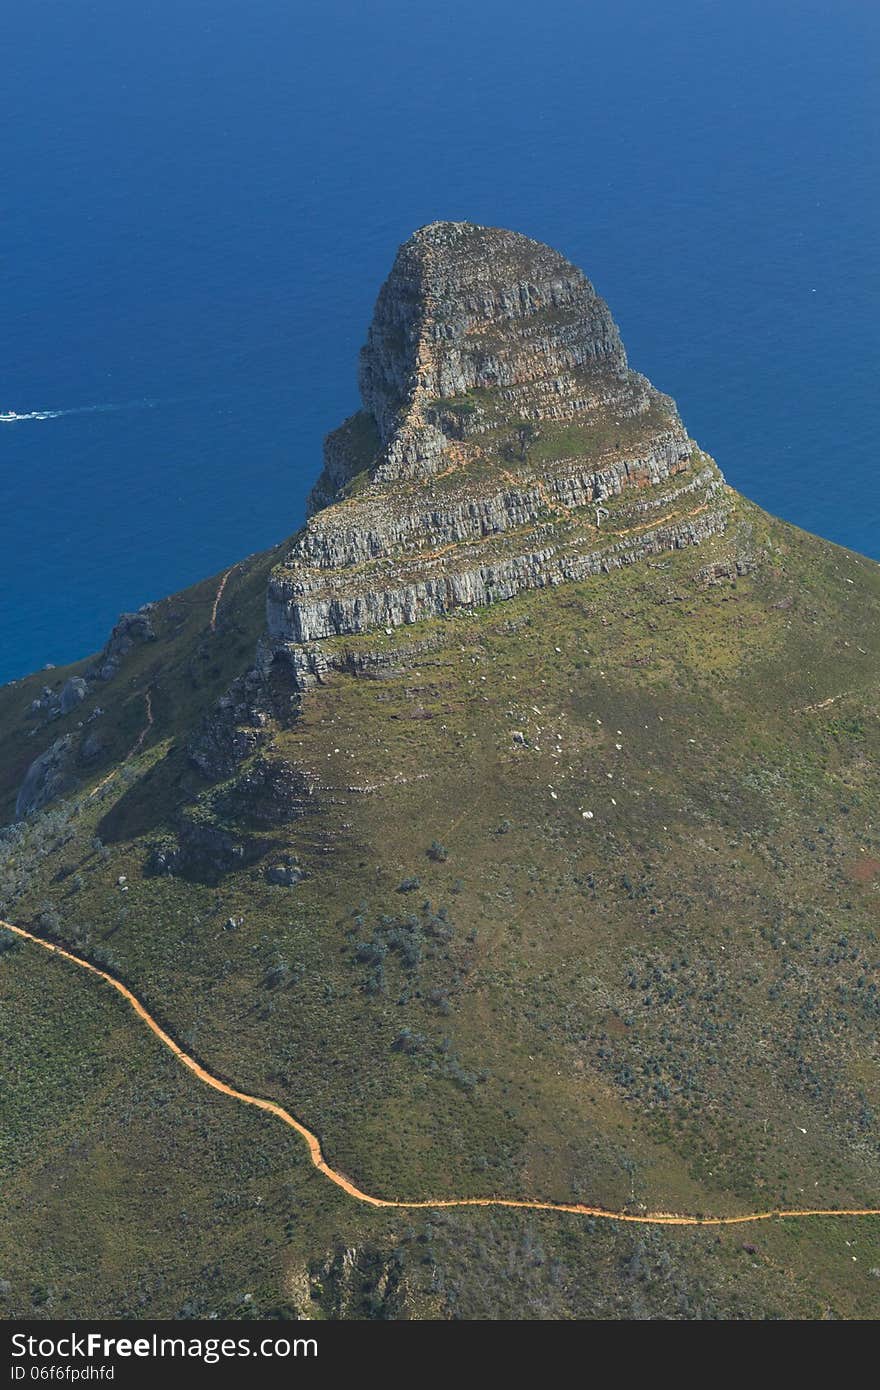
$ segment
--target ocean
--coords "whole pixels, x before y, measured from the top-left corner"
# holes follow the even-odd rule
[[[441,217],[507,226],[552,244],[582,267],[612,306],[633,365],[675,397],[691,432],[717,459],[731,482],[775,514],[880,559],[877,251],[880,9],[873,0],[544,0],[454,0],[432,7],[396,0],[155,0],[147,7],[102,0],[11,0],[3,9],[0,410],[41,417],[0,424],[0,681],[98,649],[119,612],[176,590],[294,532],[320,464],[322,437],[357,406],[356,360],[377,291],[398,245],[416,226]]]

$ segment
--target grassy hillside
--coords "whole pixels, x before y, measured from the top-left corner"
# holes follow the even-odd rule
[[[9,1318],[230,1316],[295,1318],[360,1317],[867,1317],[876,1311],[875,1282],[866,1272],[880,1260],[880,1225],[844,1219],[721,1231],[643,1228],[549,1215],[486,1210],[408,1214],[376,1212],[346,1199],[307,1165],[302,1148],[278,1125],[199,1086],[131,1019],[118,997],[33,946],[0,956],[0,1016],[3,1020],[4,1139],[0,1204],[0,1317]]]
[[[183,735],[250,661],[264,621],[266,576],[280,553],[276,550],[250,557],[229,569],[212,629],[212,618],[222,573],[149,607],[154,638],[135,645],[112,680],[90,680],[88,697],[67,714],[52,719],[31,711],[32,702],[46,689],[59,695],[69,678],[86,675],[100,660],[93,657],[65,667],[51,667],[0,687],[0,825],[13,820],[16,795],[29,764],[58,739],[70,734],[81,739],[83,729],[99,733],[100,750],[90,758],[77,757],[70,772],[70,789],[78,793],[92,788],[124,759],[144,726],[144,696],[150,689],[158,725]]]
[[[254,654],[271,555],[254,557],[231,573],[212,632],[218,578],[156,606],[154,639],[129,653],[116,676],[64,719],[42,724],[27,712],[36,692],[84,668],[46,672],[0,691],[0,762],[8,807],[30,759],[102,706],[103,753],[75,767],[69,796],[9,835],[0,853],[1,915],[67,942],[127,980],[169,1030],[217,1071],[288,1106],[321,1136],[329,1159],[373,1193],[394,1198],[499,1195],[593,1202],[617,1209],[729,1213],[783,1207],[880,1205],[878,703],[880,572],[875,564],[775,521],[741,499],[728,537],[614,574],[383,635],[320,644],[346,661],[298,705],[279,666],[263,748],[212,782],[190,762],[186,741]],[[5,1198],[0,1274],[11,1310],[176,1312],[191,1298],[201,1307],[352,1316],[868,1315],[880,1301],[880,1222],[839,1219],[712,1231],[635,1230],[568,1217],[484,1211],[415,1215],[369,1212],[322,1182],[288,1133],[198,1088],[100,986],[30,946],[3,954]],[[247,846],[238,869],[188,862],[174,874],[154,873],[157,850],[178,845],[183,825]],[[313,791],[305,800],[265,794],[273,769]],[[266,869],[295,862],[305,877],[293,888],[268,881]],[[136,753],[120,765],[144,728],[147,690],[154,719]],[[339,1242],[358,1249],[354,1271],[335,1257]],[[735,557],[746,552],[758,562],[737,578]]]

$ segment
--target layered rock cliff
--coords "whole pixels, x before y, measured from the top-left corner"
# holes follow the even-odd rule
[[[626,565],[643,556],[693,544],[725,529],[728,497],[718,468],[689,439],[673,402],[630,368],[612,315],[583,273],[550,248],[512,232],[461,223],[436,223],[419,230],[402,247],[380,293],[360,363],[361,410],[327,439],[324,469],[311,496],[309,521],[270,579],[267,623],[274,649],[411,623]]]

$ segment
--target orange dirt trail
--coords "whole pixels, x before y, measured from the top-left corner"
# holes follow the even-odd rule
[[[148,734],[154,723],[154,718],[152,710],[152,697],[150,689],[145,692],[145,706],[146,722],[139,734],[135,743],[122,760],[123,763],[127,762],[139,752]],[[115,778],[122,764],[121,763],[101,779],[91,791],[90,795],[93,799],[101,789]]]
[[[212,633],[216,632],[218,613],[219,607],[227,582],[233,571],[237,568],[237,564],[231,567],[221,576],[214,600],[210,622],[210,630]]]
[[[298,1133],[305,1142],[314,1167],[352,1198],[373,1207],[411,1210],[468,1207],[514,1208],[565,1213],[643,1225],[704,1226],[738,1225],[777,1219],[841,1216],[880,1216],[880,1208],[775,1210],[732,1216],[697,1216],[662,1212],[641,1214],[611,1210],[581,1204],[495,1197],[454,1198],[434,1200],[394,1200],[377,1197],[365,1192],[326,1162],[318,1137],[276,1102],[240,1091],[215,1076],[181,1048],[161,1027],[133,992],[113,976],[64,947],[51,943],[19,926],[0,920],[0,926],[95,975],[118,992],[153,1033],[174,1056],[203,1083],[226,1096],[273,1115]]]

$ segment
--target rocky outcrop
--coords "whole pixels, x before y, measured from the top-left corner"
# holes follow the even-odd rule
[[[284,887],[294,887],[303,881],[305,874],[297,863],[286,862],[267,866],[264,871],[264,876],[267,882],[274,885]]]
[[[653,440],[646,455],[608,462],[608,466],[590,471],[578,462],[517,486],[511,482],[485,496],[449,492],[436,499],[417,496],[391,511],[381,496],[365,498],[350,519],[338,517],[332,510],[316,518],[298,537],[288,563],[290,568],[340,569],[364,563],[405,548],[424,546],[427,539],[438,545],[485,538],[538,523],[550,507],[564,512],[620,496],[626,488],[655,487],[687,468],[692,454],[691,441],[672,435]],[[656,506],[700,485],[697,478],[683,488],[643,505]]]
[[[260,652],[256,664],[236,680],[205,717],[188,742],[187,753],[193,764],[212,782],[230,777],[248,759],[262,748],[268,739],[272,720],[281,717],[284,723],[291,712],[290,706],[291,696],[298,686],[291,676],[286,689],[277,689],[278,682],[273,686],[273,670],[271,653]]]
[[[144,862],[144,871],[147,876],[178,876],[208,883],[217,883],[227,874],[244,868],[259,861],[270,847],[267,841],[243,833],[190,810],[184,810],[177,816],[176,839],[166,838],[156,842],[149,849]]]
[[[94,730],[85,735],[81,743],[79,751],[79,760],[85,764],[92,763],[105,753],[107,746],[107,740],[100,730]]]
[[[141,644],[155,640],[151,603],[134,613],[123,613],[114,626],[103,650],[81,675],[69,676],[59,690],[45,685],[40,695],[31,702],[28,713],[40,727],[75,714],[103,682],[113,680],[126,656]],[[75,735],[71,734],[57,740],[31,764],[17,797],[16,816],[21,819],[70,791],[75,781],[70,772],[75,753],[82,767],[94,763],[106,750],[109,741],[100,732],[91,731],[82,735],[78,749],[74,749]],[[103,709],[96,706],[75,723],[81,729],[103,715]]]
[[[151,615],[153,605],[147,604],[135,613],[123,613],[114,626],[103,650],[82,675],[69,677],[59,692],[46,685],[40,695],[31,702],[28,713],[42,723],[57,720],[70,714],[87,699],[95,683],[110,681],[116,676],[125,657],[140,644],[156,640]]]
[[[30,707],[31,715],[41,718],[44,722],[57,719],[70,713],[86,699],[89,688],[88,683],[83,677],[69,677],[60,692],[54,691],[49,686],[44,687],[41,695],[32,701]]]
[[[66,735],[56,741],[30,764],[16,800],[16,819],[20,820],[38,811],[64,793],[68,788],[75,741],[73,735]]]
[[[138,645],[156,639],[150,614],[153,605],[147,604],[135,613],[122,613],[113,628],[104,649],[87,675],[92,679],[107,681],[115,676],[123,659]]]
[[[662,551],[698,544],[725,529],[731,503],[718,469],[689,439],[672,401],[630,368],[611,313],[583,274],[556,252],[516,233],[461,223],[437,223],[420,230],[401,248],[378,300],[359,366],[363,409],[327,439],[324,470],[310,498],[310,519],[270,578],[267,605],[269,635],[274,651],[286,651],[300,688],[320,680],[326,667],[312,643],[417,622],[621,567]]]
[[[600,369],[613,378],[624,379],[628,367],[619,334],[608,309],[582,273],[552,249],[515,233],[463,223],[435,223],[417,232],[399,251],[390,275],[381,290],[360,364],[360,386],[363,402],[375,420],[385,455],[378,470],[386,478],[430,472],[445,452],[439,405],[480,389],[518,388],[550,376],[569,386],[575,373]]]
[[[88,692],[87,682],[81,677],[71,677],[65,683],[62,689],[60,699],[60,707],[62,715],[70,713],[74,708],[85,700]]]
[[[379,451],[379,436],[373,416],[367,411],[361,411],[344,422],[342,426],[327,437],[324,446],[324,468],[307,500],[307,515],[311,515],[333,502],[340,493],[358,477],[374,465]]]
[[[312,1316],[316,1304],[324,1318],[331,1320],[347,1319],[400,1320],[412,1316],[401,1252],[386,1250],[376,1245],[368,1244],[363,1246],[338,1247],[323,1260],[313,1262],[303,1283],[308,1292],[307,1298],[302,1298],[302,1317]]]
[[[651,529],[636,537],[625,538],[609,547],[585,551],[549,546],[468,569],[446,571],[432,564],[421,575],[354,593],[336,592],[313,597],[300,592],[285,603],[279,586],[271,596],[268,612],[270,634],[298,643],[347,634],[360,634],[379,628],[390,628],[510,599],[519,594],[622,568],[644,557],[697,544],[724,529],[726,507],[711,508],[707,500],[703,515],[674,526]]]
[[[270,826],[282,824],[302,817],[314,809],[313,799],[315,787],[299,769],[282,758],[271,758],[260,755],[235,779],[218,803],[218,807],[224,814],[250,824]]]

